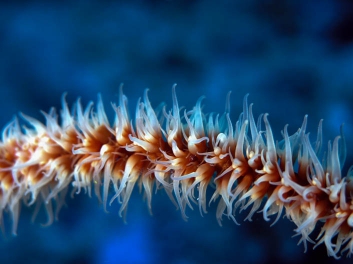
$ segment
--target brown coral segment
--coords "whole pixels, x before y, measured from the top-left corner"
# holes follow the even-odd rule
[[[185,209],[197,203],[201,214],[206,213],[207,189],[212,187],[213,193],[211,201],[218,200],[217,217],[220,224],[223,215],[236,221],[236,211],[251,208],[246,219],[250,220],[255,212],[262,210],[264,220],[269,221],[269,216],[277,214],[276,223],[283,211],[297,226],[296,230],[305,246],[307,241],[315,243],[309,236],[320,220],[324,223],[316,244],[326,243],[328,255],[338,257],[339,252],[348,251],[349,256],[353,251],[353,193],[352,170],[343,178],[341,172],[346,153],[343,132],[330,144],[325,154],[321,154],[322,138],[322,125],[320,121],[316,143],[311,144],[306,129],[307,117],[305,117],[301,128],[290,137],[285,126],[282,141],[275,143],[267,114],[261,115],[256,124],[252,112],[252,105],[248,106],[245,96],[243,112],[234,126],[227,112],[220,116],[212,114],[206,115],[201,111],[201,98],[191,111],[181,111],[178,105],[174,85],[173,90],[173,107],[169,112],[164,108],[157,113],[150,104],[146,91],[143,100],[138,102],[134,126],[131,122],[127,107],[127,99],[120,90],[119,105],[112,105],[117,117],[111,126],[99,98],[96,113],[91,103],[84,111],[79,101],[71,114],[64,98],[60,125],[55,110],[45,113],[46,125],[30,117],[23,116],[33,128],[20,129],[17,119],[4,128],[0,151],[0,198],[1,212],[10,212],[13,220],[13,230],[15,234],[20,211],[20,204],[36,204],[38,209],[43,202],[49,215],[48,224],[53,221],[52,199],[56,202],[56,213],[60,210],[69,186],[73,185],[73,192],[79,193],[83,188],[90,196],[92,185],[96,194],[106,207],[111,189],[115,189],[109,202],[116,200],[121,203],[120,214],[125,213],[130,196],[136,183],[143,189],[150,210],[153,188],[163,188],[173,202],[180,208],[183,218],[187,218]],[[263,121],[265,129],[260,129]]]

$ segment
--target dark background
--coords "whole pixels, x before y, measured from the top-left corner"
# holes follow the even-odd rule
[[[145,88],[150,88],[149,96],[154,107],[164,100],[171,107],[171,86],[176,82],[179,104],[191,109],[201,95],[206,95],[204,112],[224,112],[226,93],[231,90],[232,120],[236,121],[242,109],[242,101],[245,94],[250,93],[249,101],[254,103],[255,116],[267,111],[276,139],[281,140],[280,132],[288,122],[290,133],[294,133],[300,126],[305,114],[309,115],[308,131],[314,141],[319,120],[323,117],[325,143],[339,134],[339,126],[344,122],[348,151],[347,165],[353,164],[353,19],[353,5],[351,1],[288,1],[280,0],[254,1],[91,1],[30,2],[0,3],[0,123],[3,128],[19,111],[43,120],[39,110],[47,111],[53,106],[60,109],[62,93],[68,92],[67,100],[71,105],[80,96],[85,106],[90,100],[96,100],[98,92],[102,94],[107,112],[113,117],[110,102],[117,102],[118,87],[122,81],[133,114],[138,97],[142,96]],[[118,215],[119,205],[115,203],[105,213],[95,197],[89,198],[84,193],[66,198],[67,206],[60,212],[59,221],[47,228],[40,225],[46,221],[44,212],[31,224],[32,208],[22,207],[17,237],[11,237],[8,213],[4,219],[8,235],[0,241],[0,263],[167,263],[180,264],[205,263],[332,263],[337,261],[327,257],[325,246],[313,250],[311,244],[306,254],[303,245],[296,246],[299,237],[292,238],[295,226],[287,219],[281,220],[273,227],[262,219],[262,214],[256,214],[251,223],[242,221],[247,215],[243,213],[237,217],[240,226],[225,218],[221,228],[215,218],[216,203],[211,203],[208,214],[201,218],[196,205],[194,211],[188,210],[189,221],[185,222],[163,191],[153,196],[153,216],[149,215],[146,205],[136,189],[130,201],[126,225]],[[340,263],[351,263],[352,259],[343,257]]]

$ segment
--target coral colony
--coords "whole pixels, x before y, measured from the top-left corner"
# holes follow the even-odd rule
[[[71,113],[64,99],[60,125],[55,110],[45,113],[46,125],[28,116],[22,116],[33,128],[20,128],[18,121],[14,120],[3,130],[0,148],[0,196],[1,212],[8,212],[11,216],[15,234],[21,205],[44,204],[49,216],[49,224],[54,220],[52,203],[54,199],[57,212],[62,205],[69,187],[78,194],[83,188],[90,196],[92,188],[105,207],[115,201],[121,202],[120,215],[124,214],[135,183],[143,190],[150,209],[153,189],[163,188],[174,203],[178,205],[184,218],[186,208],[197,204],[201,214],[206,213],[207,189],[213,192],[210,201],[218,201],[216,217],[220,223],[223,215],[235,221],[237,212],[248,208],[247,220],[251,220],[255,212],[261,211],[265,220],[269,221],[271,215],[276,215],[275,223],[283,213],[298,226],[295,230],[305,246],[308,241],[317,245],[325,243],[328,255],[337,258],[346,251],[350,256],[353,252],[353,174],[351,168],[345,178],[341,173],[346,154],[343,132],[322,152],[322,123],[320,122],[316,141],[312,144],[306,131],[307,117],[298,131],[289,137],[286,125],[282,133],[283,140],[275,144],[267,114],[260,115],[256,124],[252,111],[252,105],[248,106],[246,96],[244,100],[243,112],[235,125],[231,122],[228,111],[222,115],[203,113],[201,109],[202,98],[198,100],[194,108],[189,111],[179,109],[174,85],[172,94],[173,104],[171,111],[165,108],[153,109],[148,98],[146,89],[143,100],[138,102],[134,124],[130,119],[127,107],[127,99],[120,88],[119,105],[113,105],[115,120],[113,126],[109,123],[100,98],[95,112],[91,103],[84,110],[78,100]],[[322,222],[320,234],[315,242],[310,236],[318,222]],[[108,200],[111,191],[113,196]]]

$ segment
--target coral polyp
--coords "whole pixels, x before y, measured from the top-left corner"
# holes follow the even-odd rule
[[[198,100],[194,108],[189,111],[179,108],[174,85],[172,92],[173,105],[170,111],[163,107],[153,110],[146,91],[142,100],[138,101],[134,123],[129,115],[126,96],[120,91],[119,104],[113,106],[115,121],[110,125],[100,97],[95,111],[91,103],[84,110],[78,100],[71,112],[64,98],[60,118],[54,109],[44,114],[47,123],[22,115],[32,128],[21,128],[17,119],[10,123],[3,131],[0,147],[0,191],[1,219],[4,212],[11,215],[13,223],[12,232],[16,232],[21,204],[30,205],[36,204],[37,210],[43,203],[49,216],[48,224],[52,223],[54,217],[53,200],[57,214],[63,204],[67,191],[71,188],[73,193],[79,193],[83,190],[91,195],[92,189],[105,208],[114,201],[120,202],[120,215],[124,216],[132,192],[136,184],[143,190],[150,211],[152,196],[155,189],[164,189],[173,203],[180,209],[182,217],[186,219],[186,208],[197,204],[202,215],[207,212],[208,192],[213,192],[210,201],[218,201],[216,216],[220,224],[224,215],[237,223],[237,212],[248,209],[246,220],[251,220],[254,213],[261,211],[266,222],[274,215],[273,224],[284,214],[297,225],[295,232],[300,235],[305,247],[308,241],[317,245],[325,244],[329,255],[338,258],[340,253],[347,251],[349,256],[353,251],[353,192],[352,169],[343,178],[341,171],[345,160],[346,149],[343,131],[328,147],[327,151],[322,151],[322,122],[320,122],[316,140],[312,144],[306,131],[307,116],[295,134],[289,135],[286,125],[282,133],[283,139],[276,143],[267,114],[260,115],[256,123],[253,114],[252,105],[248,106],[247,95],[244,99],[243,112],[234,125],[227,110],[223,115],[202,113],[202,98]],[[320,221],[324,223],[316,242],[310,236]]]

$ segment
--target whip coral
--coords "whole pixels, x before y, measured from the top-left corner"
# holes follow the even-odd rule
[[[46,125],[28,116],[22,115],[32,128],[20,128],[17,118],[3,130],[0,148],[0,218],[5,211],[11,215],[15,234],[22,202],[26,205],[36,204],[35,214],[43,203],[49,216],[48,225],[54,220],[53,199],[56,213],[60,210],[70,185],[76,194],[83,190],[91,196],[92,186],[97,197],[102,201],[104,208],[116,200],[121,204],[120,215],[124,214],[135,184],[143,190],[150,210],[153,189],[164,189],[174,204],[180,208],[182,216],[186,218],[185,209],[197,204],[201,214],[207,212],[207,190],[212,188],[213,194],[209,201],[218,201],[216,216],[221,225],[222,215],[236,221],[236,212],[250,208],[246,220],[251,220],[255,212],[261,211],[265,220],[269,221],[271,215],[277,215],[274,224],[283,213],[298,226],[294,231],[302,237],[299,242],[308,243],[325,244],[329,255],[338,258],[338,254],[347,251],[349,255],[353,253],[353,193],[352,168],[344,178],[341,173],[346,154],[346,147],[342,130],[325,152],[322,151],[322,121],[319,125],[316,142],[311,143],[306,129],[307,116],[296,133],[289,136],[286,125],[282,133],[283,140],[275,143],[267,114],[261,115],[255,123],[252,108],[244,97],[243,111],[235,125],[230,121],[229,109],[222,115],[202,113],[202,98],[198,100],[194,108],[189,111],[179,109],[174,85],[172,109],[168,111],[164,106],[153,110],[146,91],[142,100],[138,100],[134,125],[129,116],[126,98],[120,89],[119,105],[112,104],[116,117],[112,126],[109,122],[100,97],[95,112],[91,103],[84,110],[78,100],[71,113],[64,98],[60,121],[55,109],[45,113]],[[315,242],[310,236],[317,225],[321,225],[321,231]]]

